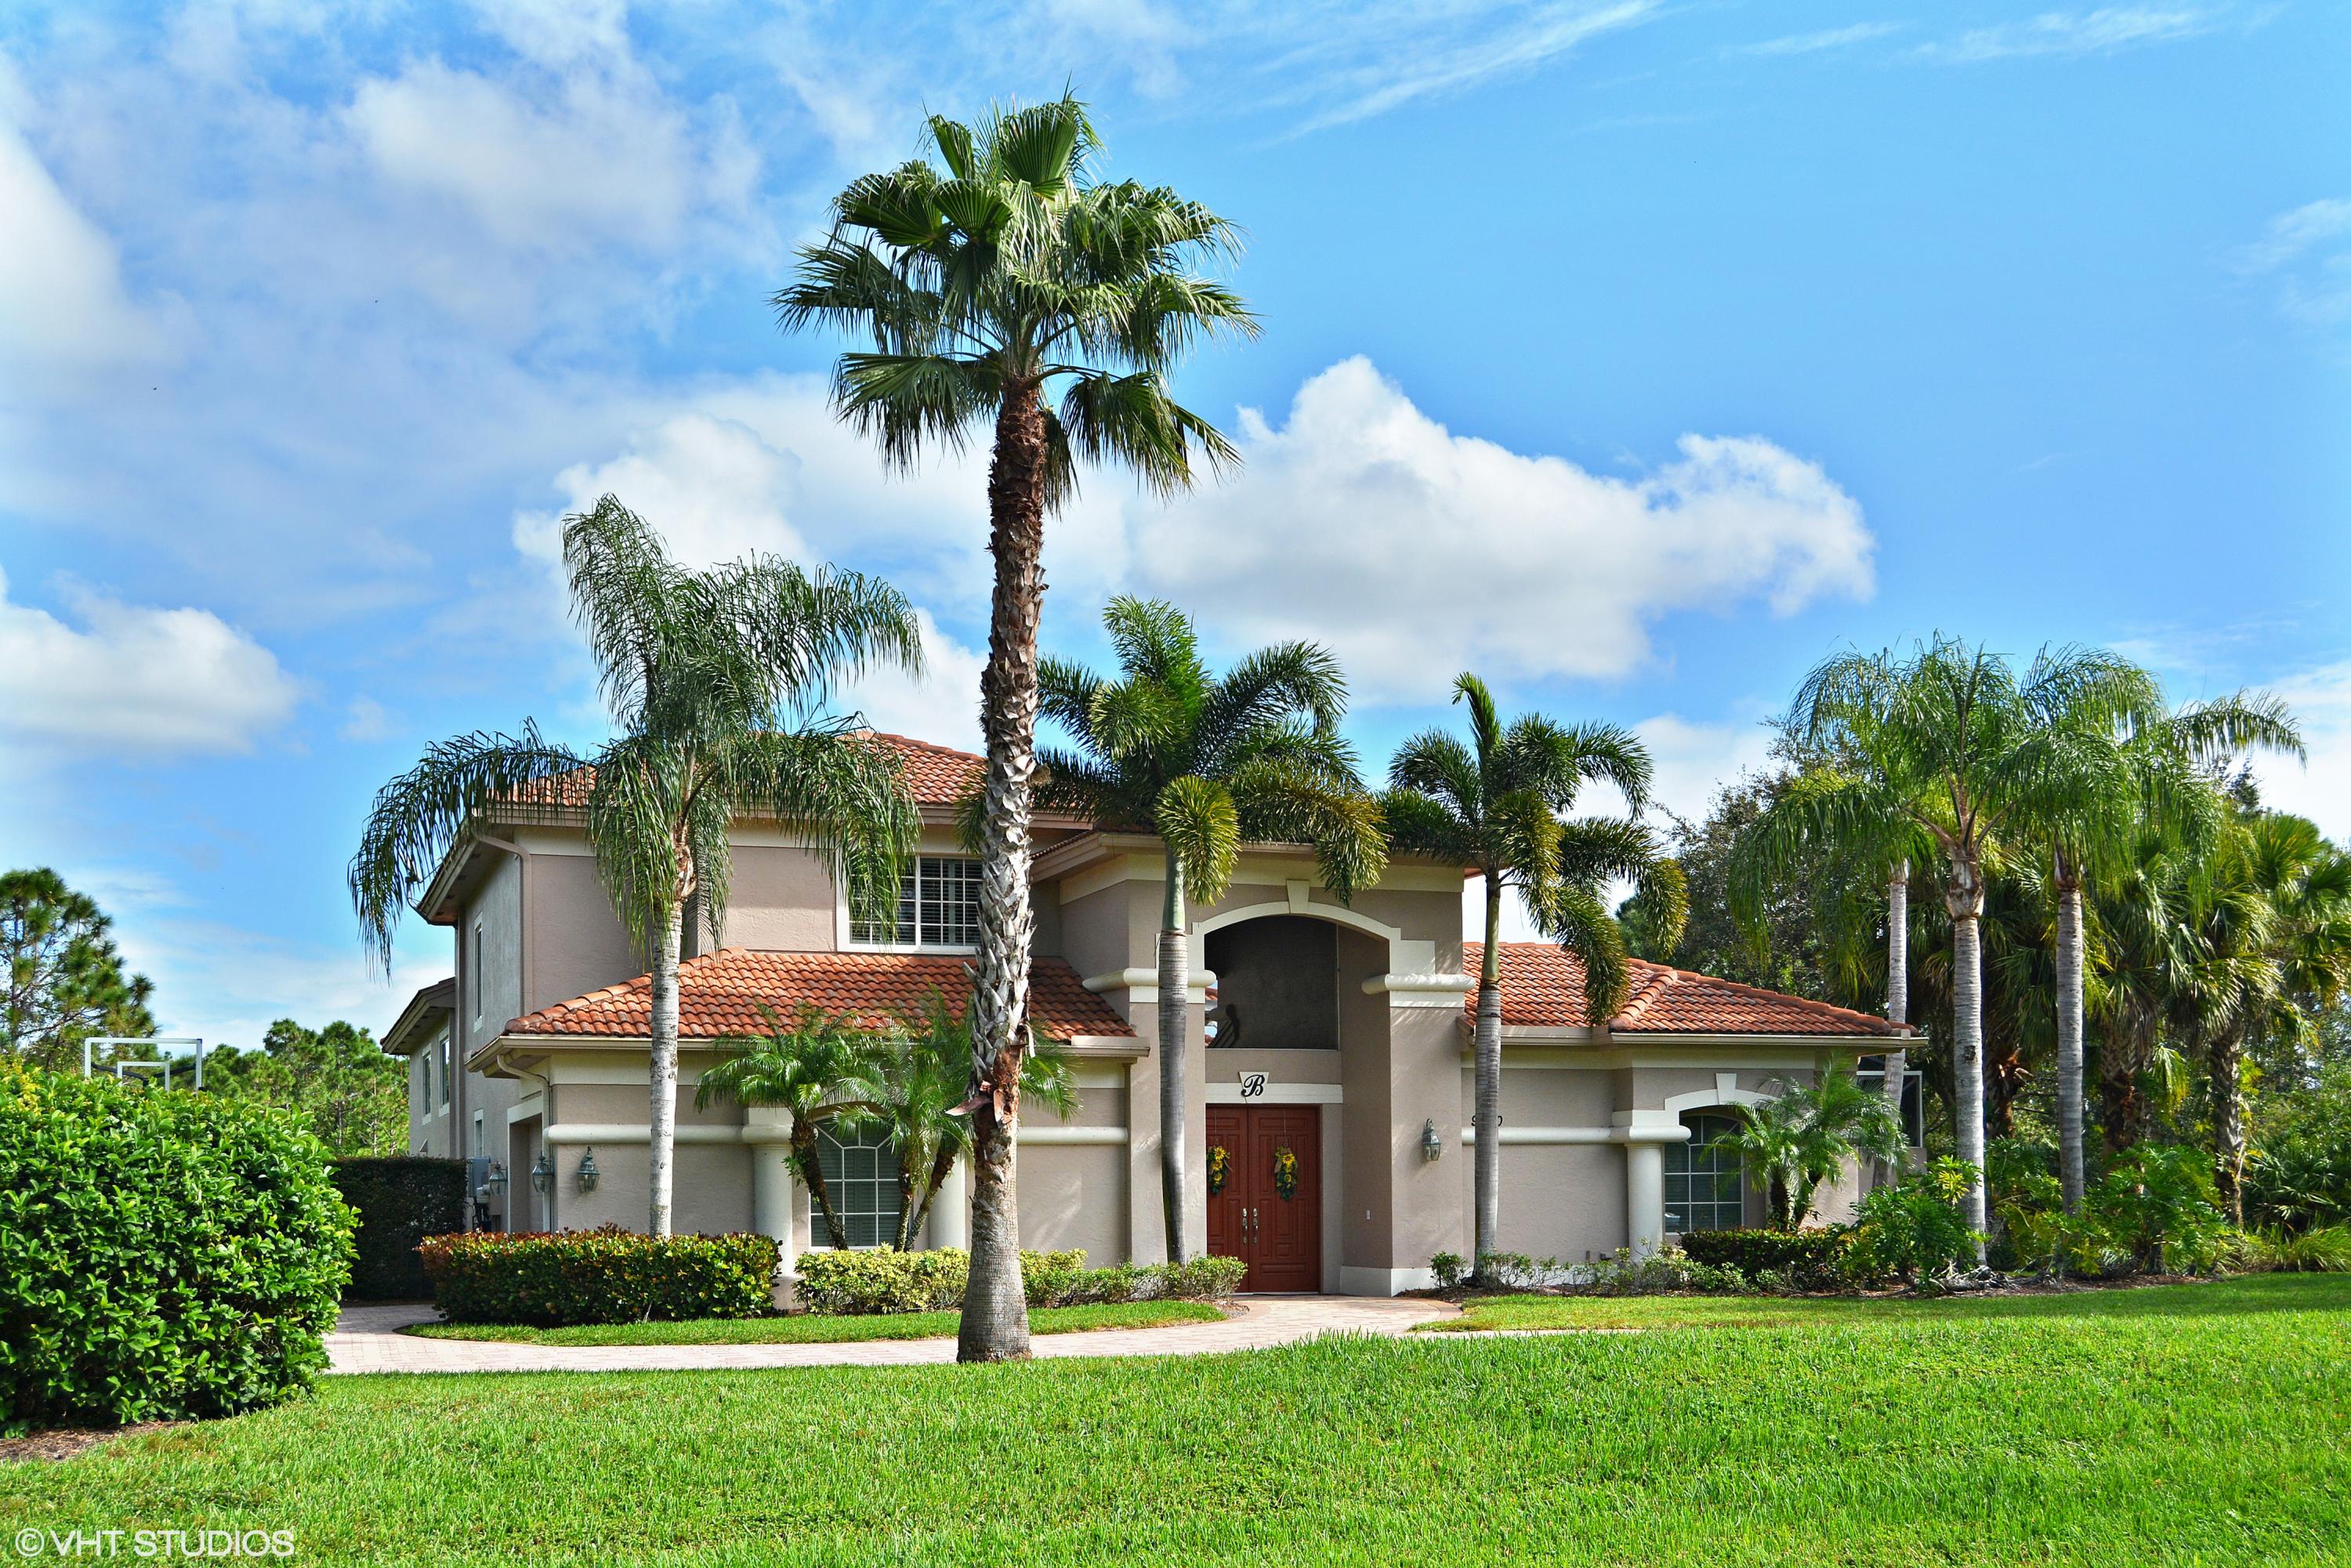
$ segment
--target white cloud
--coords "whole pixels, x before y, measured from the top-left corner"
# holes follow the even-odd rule
[[[2250,276],[2275,276],[2281,308],[2292,319],[2316,329],[2351,324],[2351,196],[2315,200],[2271,219],[2261,240],[2241,249],[2235,261],[2239,271]]]
[[[563,253],[607,241],[658,253],[684,240],[691,219],[705,207],[733,213],[744,206],[758,177],[758,160],[728,110],[721,110],[702,137],[653,83],[632,68],[579,66],[531,94],[520,80],[500,80],[430,60],[412,64],[397,77],[360,82],[345,117],[370,162],[395,184],[455,199],[503,244]]]
[[[985,651],[966,647],[943,632],[928,610],[918,610],[926,669],[920,678],[893,669],[876,671],[838,698],[836,708],[858,712],[872,727],[976,752],[983,745],[978,716],[980,678],[985,661]]]
[[[1328,84],[1337,89],[1339,99],[1298,126],[1300,133],[1361,121],[1425,98],[1456,93],[1486,80],[1524,73],[1567,54],[1590,38],[1649,20],[1659,9],[1658,0],[1620,0],[1616,3],[1536,5],[1502,26],[1457,40],[1421,32],[1382,39],[1375,52],[1332,74]],[[1316,39],[1316,53],[1328,51],[1334,39]]]
[[[1780,37],[1731,48],[1728,53],[1766,57],[1793,56],[1843,48],[1898,32],[1903,24],[1892,22],[1867,22],[1830,29]]]
[[[346,706],[345,719],[339,732],[342,739],[357,743],[371,743],[387,738],[391,729],[390,716],[381,703],[361,694],[352,698]]]
[[[518,513],[514,525],[515,542],[524,554],[560,572],[562,515],[589,509],[608,492],[656,526],[677,558],[697,567],[758,551],[803,558],[806,545],[788,517],[799,459],[771,443],[759,432],[738,420],[693,410],[675,413],[632,437],[628,452],[604,463],[577,463],[556,476],[555,486],[566,498],[558,510]]]
[[[2045,12],[2022,21],[1967,31],[1950,41],[1925,46],[1922,54],[1959,64],[2023,57],[2073,57],[2196,37],[2246,21],[2231,5],[2115,5],[2077,12]]]
[[[243,751],[287,721],[301,693],[270,652],[205,610],[133,607],[97,594],[82,593],[74,601],[78,629],[41,609],[7,602],[5,576],[0,576],[0,734],[14,745],[68,753],[141,757]]]
[[[0,208],[8,234],[0,244],[0,368],[15,363],[21,372],[57,371],[161,357],[170,351],[171,337],[162,320],[134,305],[125,291],[116,244],[74,205],[16,127],[0,119]]]
[[[1873,591],[1872,541],[1858,504],[1818,466],[1760,437],[1683,437],[1678,458],[1636,479],[1599,476],[1561,458],[1526,455],[1442,427],[1360,357],[1334,365],[1302,386],[1280,428],[1245,409],[1238,428],[1247,467],[1232,484],[1205,490],[1165,512],[1136,505],[1125,568],[1130,580],[1186,605],[1238,643],[1307,635],[1332,644],[1367,697],[1425,700],[1456,670],[1473,667],[1491,678],[1624,675],[1649,653],[1648,625],[1671,611],[1729,610],[1756,598],[1785,615],[1827,596],[1865,598]]]
[[[2309,754],[2306,767],[2287,758],[2259,758],[2254,760],[2264,804],[2311,818],[2335,841],[2351,844],[2351,660],[2299,672],[2268,687],[2290,705],[2303,726]]]
[[[1651,797],[1657,807],[1691,821],[1703,821],[1718,790],[1744,774],[1764,770],[1770,764],[1771,732],[1764,727],[1765,711],[1759,706],[1747,714],[1718,722],[1691,721],[1671,712],[1642,720],[1632,727],[1649,751],[1655,767]]]

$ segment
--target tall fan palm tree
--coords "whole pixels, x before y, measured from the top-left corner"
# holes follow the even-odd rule
[[[724,916],[731,870],[729,824],[738,810],[768,813],[826,860],[855,908],[876,916],[894,905],[900,862],[915,841],[920,821],[894,754],[844,721],[814,717],[833,688],[877,662],[916,672],[921,661],[917,618],[902,594],[880,580],[757,555],[699,571],[673,561],[652,527],[607,494],[592,510],[565,518],[562,547],[572,601],[619,733],[586,752],[545,740],[528,720],[517,737],[476,731],[439,744],[377,794],[348,877],[364,939],[387,967],[394,931],[410,899],[454,845],[479,829],[486,815],[584,810],[587,834],[612,907],[646,960],[651,977],[649,1230],[667,1236],[671,1226],[678,1028],[677,977],[685,909],[692,901],[716,925]]]
[[[2001,834],[2027,817],[2039,799],[2044,746],[2035,716],[2063,712],[2085,727],[2124,723],[2140,695],[2137,684],[2110,655],[2074,648],[2043,652],[2021,679],[2002,657],[1938,636],[1901,658],[1892,652],[1833,658],[1809,674],[1798,693],[1790,719],[1797,737],[1832,759],[1799,776],[1742,845],[1737,881],[1750,901],[1809,843],[1841,843],[1878,863],[1941,862],[1941,893],[1952,929],[1953,1075],[1959,1155],[1976,1169],[1963,1206],[1970,1229],[1984,1231],[1984,1042],[1980,920],[1984,905],[1986,860]]]
[[[2058,687],[2051,694],[2057,705],[2034,708],[2041,776],[2029,821],[2019,836],[2040,841],[2048,853],[2048,889],[2055,904],[2057,1097],[2062,1189],[2068,1213],[2078,1208],[2087,1185],[2084,1120],[2085,881],[2096,873],[2120,873],[2148,834],[2196,833],[2216,792],[2203,786],[2200,771],[2222,753],[2260,747],[2302,754],[2302,741],[2283,706],[2272,698],[2241,695],[2166,713],[2155,677],[2124,660],[2111,659],[2111,684],[2120,706],[2100,693],[2101,710],[2085,718],[2064,705],[2075,697],[2073,688]]]
[[[1239,296],[1199,269],[1238,255],[1238,232],[1222,217],[1165,188],[1097,179],[1100,145],[1082,103],[1063,99],[994,111],[973,126],[934,116],[927,123],[928,158],[856,180],[835,199],[831,234],[801,251],[795,280],[774,298],[786,330],[824,325],[872,345],[838,361],[832,395],[839,416],[878,442],[888,465],[908,469],[939,445],[957,449],[985,428],[993,441],[988,495],[995,576],[981,715],[986,744],[979,958],[972,1014],[975,1128],[971,1271],[957,1345],[960,1360],[1001,1360],[1028,1354],[1027,1316],[1019,1264],[1014,1141],[1032,930],[1029,873],[1043,518],[1074,492],[1079,461],[1123,465],[1163,497],[1188,488],[1198,459],[1217,469],[1238,461],[1233,447],[1207,421],[1171,400],[1165,377],[1205,338],[1257,329]]]
[[[1379,809],[1360,780],[1353,754],[1336,728],[1345,710],[1346,685],[1332,654],[1311,643],[1290,643],[1259,650],[1217,677],[1201,660],[1190,619],[1164,602],[1113,599],[1102,617],[1120,664],[1120,678],[1110,682],[1074,664],[1047,659],[1040,680],[1043,715],[1069,735],[1077,748],[1044,752],[1039,802],[1103,822],[1151,827],[1165,847],[1165,881],[1157,960],[1162,1186],[1169,1260],[1184,1262],[1192,1225],[1185,1120],[1189,1033],[1187,898],[1197,904],[1223,896],[1243,841],[1300,841],[1312,848],[1324,884],[1344,901],[1380,880],[1387,857]]]
[[[1613,725],[1563,726],[1534,714],[1503,724],[1490,692],[1475,674],[1458,675],[1453,698],[1469,710],[1470,743],[1437,728],[1410,737],[1393,758],[1384,807],[1395,844],[1477,870],[1484,880],[1483,946],[1478,987],[1474,1061],[1475,1274],[1482,1281],[1499,1245],[1500,917],[1506,893],[1515,892],[1538,928],[1581,958],[1586,969],[1587,1020],[1602,1025],[1625,1005],[1629,973],[1624,936],[1604,896],[1610,881],[1633,882],[1649,933],[1668,949],[1678,940],[1687,909],[1682,872],[1639,821],[1593,816],[1562,821],[1592,782],[1613,784],[1636,814],[1647,802],[1653,766],[1644,745],[1629,732]]]

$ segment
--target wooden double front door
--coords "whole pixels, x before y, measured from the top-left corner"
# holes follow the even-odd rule
[[[1207,1106],[1207,1142],[1211,1162],[1207,1219],[1209,1253],[1242,1259],[1249,1268],[1238,1289],[1248,1292],[1317,1291],[1322,1288],[1320,1106]]]

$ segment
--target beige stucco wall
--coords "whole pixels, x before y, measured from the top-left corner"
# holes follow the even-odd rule
[[[1127,1257],[1124,1150],[1117,1146],[1064,1146],[1024,1145],[1018,1151],[1021,1239],[1023,1247],[1042,1250],[1082,1249],[1094,1267],[1123,1260]]]
[[[771,950],[832,951],[839,946],[839,928],[834,883],[823,861],[804,849],[768,846],[737,847],[727,906],[716,945]]]

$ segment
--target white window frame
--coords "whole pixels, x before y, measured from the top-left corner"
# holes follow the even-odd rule
[[[967,855],[922,853],[914,857],[908,873],[916,878],[915,903],[917,940],[908,943],[875,941],[856,936],[844,887],[837,893],[836,912],[837,938],[841,950],[848,951],[919,955],[966,955],[977,951],[977,939],[968,943],[946,943],[921,941],[922,878],[925,866],[948,862],[977,868],[979,861]]]
[[[1736,1210],[1733,1223],[1728,1226],[1708,1226],[1708,1229],[1742,1228],[1746,1226],[1745,1200],[1746,1187],[1744,1173],[1734,1168],[1739,1189],[1736,1200],[1710,1199],[1705,1201],[1711,1211],[1729,1207]],[[1729,1107],[1703,1107],[1684,1113],[1685,1125],[1693,1120],[1709,1117],[1735,1126],[1737,1119]],[[1698,1146],[1692,1129],[1692,1140],[1667,1145],[1666,1158],[1669,1165],[1677,1155],[1687,1161],[1689,1152]],[[1679,1228],[1672,1228],[1675,1234],[1691,1234],[1690,1215],[1685,1211],[1677,1217],[1684,1222]],[[1669,1195],[1664,1206],[1670,1216],[1676,1207]],[[1679,1176],[1685,1181],[1697,1179],[1687,1168]],[[1669,1184],[1677,1175],[1668,1168],[1664,1178]],[[1719,1167],[1707,1173],[1712,1178],[1724,1174]],[[1692,1206],[1686,1197],[1682,1207],[1686,1211]]]
[[[441,1032],[435,1047],[438,1055],[441,1078],[439,1102],[439,1113],[445,1115],[449,1113],[453,1103],[454,1043],[451,1030],[444,1030]]]
[[[875,1250],[891,1245],[896,1230],[896,1170],[893,1145],[886,1136],[872,1132],[857,1134],[858,1141],[852,1144],[831,1126],[820,1126],[818,1131],[820,1163],[826,1142],[837,1148],[873,1148],[882,1154],[882,1173],[869,1183],[893,1205],[887,1213],[884,1239],[864,1243],[852,1241],[851,1250]],[[812,1192],[808,1197],[810,1250],[832,1250],[830,1235]],[[828,1193],[847,1230],[853,1232],[852,1215],[883,1217],[883,1209],[861,1208],[853,1211],[841,1205],[842,1193],[831,1172],[827,1174]],[[866,1141],[880,1138],[878,1143]]]
[[[486,1009],[486,988],[484,970],[485,935],[483,922],[477,919],[473,925],[473,942],[468,968],[473,984],[474,1021],[478,1024],[483,1021]]]
[[[473,1136],[470,1153],[476,1157],[485,1156],[486,1152],[486,1112],[477,1108],[473,1114]]]

